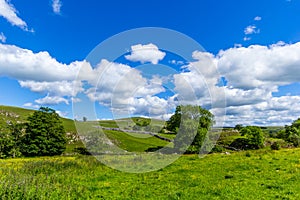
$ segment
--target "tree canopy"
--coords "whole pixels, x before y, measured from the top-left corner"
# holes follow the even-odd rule
[[[22,140],[22,146],[21,151],[24,156],[48,156],[59,155],[65,150],[66,146],[66,140],[65,131],[61,121],[58,114],[53,109],[46,107],[42,107],[37,111],[35,111],[32,115],[28,117],[28,122],[26,125],[25,134]]]
[[[167,122],[166,125],[167,130],[177,134],[174,143],[174,148],[180,151],[185,151],[189,149],[190,152],[199,152],[200,149],[207,135],[209,128],[213,125],[214,121],[214,115],[205,109],[200,106],[188,105],[180,105],[182,106],[177,106],[175,112]]]
[[[299,118],[296,120],[289,126],[286,125],[284,130],[280,131],[277,136],[279,138],[283,139],[288,142],[293,144],[296,147],[300,146],[300,118]]]

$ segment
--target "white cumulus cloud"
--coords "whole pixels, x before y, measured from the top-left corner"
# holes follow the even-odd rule
[[[59,62],[54,58],[50,56],[47,51],[35,53],[30,50],[21,48],[13,45],[0,44],[0,75],[8,76],[15,79],[20,80],[50,81],[74,80],[80,68],[84,63],[76,61],[69,64],[64,64]]]
[[[151,44],[141,45],[143,44],[138,44],[131,47],[131,53],[130,55],[126,55],[125,58],[131,61],[144,63],[147,62],[151,62],[152,64],[156,64],[165,57],[166,53],[159,50],[159,49],[156,45],[149,43]]]

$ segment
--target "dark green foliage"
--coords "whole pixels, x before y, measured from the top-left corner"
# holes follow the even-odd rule
[[[82,155],[91,155],[91,153],[84,147],[76,147],[75,149],[74,147],[74,151]]]
[[[178,129],[180,125],[181,121],[181,106],[177,106],[175,112],[175,114],[170,117],[170,118],[166,123],[166,129],[174,133],[176,133],[177,130],[175,129]]]
[[[230,147],[234,148],[238,150],[241,150],[252,149],[247,138],[238,138],[234,140],[230,145]]]
[[[244,138],[238,138],[233,141],[230,145],[230,147],[231,147],[242,150],[251,149],[258,149],[263,147],[264,145],[264,135],[260,127],[254,126],[248,126],[246,127],[245,127],[240,130],[241,136],[244,136]]]
[[[296,147],[300,146],[300,118],[293,122],[291,126],[285,126],[285,129],[278,132],[277,137],[278,138],[283,139],[288,142],[293,144]]]
[[[281,146],[278,142],[273,142],[270,147],[271,147],[272,150],[280,150]]]
[[[167,122],[166,126],[167,130],[174,132],[177,134],[174,140],[174,148],[181,152],[188,150],[187,153],[198,153],[207,135],[207,132],[214,122],[213,120],[214,116],[209,111],[205,109],[200,106],[184,105],[186,106],[177,106],[175,113]]]
[[[46,107],[42,107],[37,111],[35,111],[32,115],[28,117],[28,122],[26,128],[25,134],[22,140],[22,147],[21,151],[24,156],[48,156],[59,155],[65,150],[66,146],[66,139],[64,127],[63,127],[58,114],[52,109]]]
[[[0,158],[4,158],[13,157],[13,158],[18,157],[21,155],[20,149],[21,139],[23,132],[24,124],[18,123],[9,122],[6,129],[10,131],[1,131],[0,134]]]
[[[241,131],[240,130],[242,136],[246,136],[247,139],[249,144],[252,148],[257,149],[263,147],[264,143],[264,136],[262,131],[260,127],[254,126],[249,126],[242,128]]]

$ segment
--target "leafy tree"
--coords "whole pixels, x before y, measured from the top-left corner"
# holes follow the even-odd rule
[[[87,121],[87,117],[84,116],[83,119],[84,123],[85,122]]]
[[[48,156],[59,155],[65,150],[66,146],[66,138],[65,131],[59,116],[53,109],[46,107],[42,107],[37,111],[35,111],[32,115],[27,118],[28,122],[26,127],[25,134],[22,140],[22,154],[26,156]]]
[[[174,148],[182,152],[188,149],[190,153],[200,152],[199,151],[207,135],[208,130],[212,126],[214,122],[213,118],[214,118],[213,114],[208,111],[200,106],[186,105],[185,106],[181,105],[182,106],[177,106],[175,113],[167,122],[166,128],[170,131],[172,131],[177,134],[174,140]]]
[[[277,135],[277,137],[283,139],[288,142],[293,144],[296,147],[300,146],[300,118],[298,118],[298,119],[294,121],[291,125],[292,126],[288,126],[286,125],[284,130],[280,131]]]
[[[18,123],[9,122],[5,131],[2,130],[0,134],[0,158],[2,158],[13,157],[13,158],[21,156],[20,146],[21,142],[21,136],[22,138],[24,124]]]
[[[260,127],[254,126],[246,126],[240,130],[240,132],[242,136],[246,136],[248,142],[249,148],[257,149],[262,147],[264,144],[264,135]]]

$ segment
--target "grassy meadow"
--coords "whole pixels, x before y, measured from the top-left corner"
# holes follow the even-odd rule
[[[185,155],[172,164],[160,170],[148,173],[134,174],[117,171],[102,164],[91,156],[61,157],[49,157],[14,159],[0,160],[0,196],[4,199],[223,199],[300,199],[300,149],[285,149],[279,151],[263,150],[239,152],[228,155],[223,153],[211,154],[201,159],[196,155]]]
[[[270,150],[270,146],[266,146],[264,149],[248,151],[215,153],[209,154],[202,158],[197,155],[185,155],[166,167],[159,170],[145,173],[129,173],[113,169],[101,163],[94,156],[80,155],[73,150],[84,145],[80,140],[68,144],[64,156],[8,159],[0,159],[0,199],[106,199],[218,199],[222,200],[241,199],[300,199],[300,148],[296,148],[276,150]],[[162,140],[146,134],[133,133],[111,130],[103,130],[106,135],[113,143],[121,148],[130,152],[144,152],[150,149],[155,149],[165,146],[172,147],[173,143]],[[121,119],[116,121],[106,120],[95,122],[77,122],[77,130],[99,130],[99,126],[111,128],[119,127],[126,130],[134,125],[131,119]],[[34,111],[19,108],[0,106],[2,123],[6,124],[6,120],[23,121]],[[138,156],[125,159],[111,155],[104,155],[105,159],[112,162],[119,163],[125,167],[147,167],[145,157]],[[225,146],[231,143],[234,139],[241,137],[238,132],[229,129],[222,132],[217,144]],[[61,118],[66,132],[76,134],[75,123],[71,120]],[[266,134],[280,130],[283,127],[269,127],[264,130]],[[163,137],[174,139],[174,135],[166,133],[159,133]],[[162,121],[152,121],[155,126],[162,126]],[[161,156],[161,160],[167,158]]]

